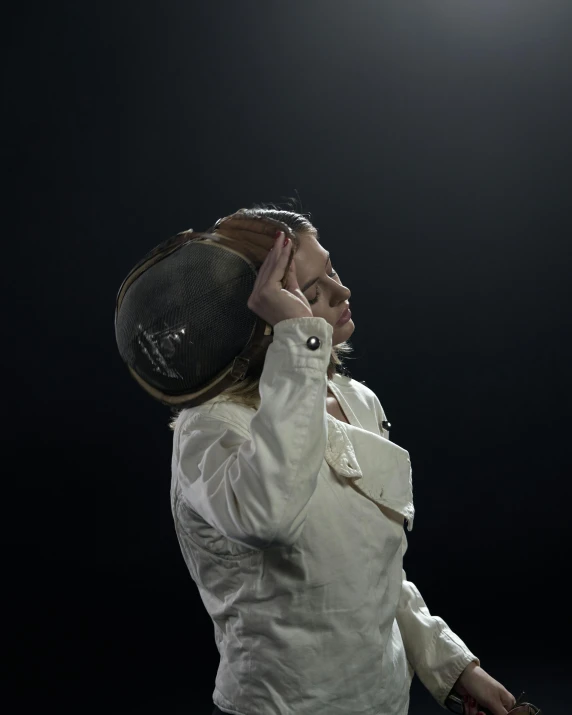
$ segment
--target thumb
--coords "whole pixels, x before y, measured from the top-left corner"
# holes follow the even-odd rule
[[[505,689],[501,691],[500,697],[502,705],[509,711],[516,705],[516,699],[510,692]]]
[[[491,705],[491,711],[496,715],[505,715],[515,706],[516,700],[508,691],[503,690],[497,695],[498,699],[495,705]]]

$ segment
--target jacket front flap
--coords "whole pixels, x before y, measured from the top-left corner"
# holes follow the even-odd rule
[[[339,421],[328,413],[328,439],[325,457],[327,462],[337,475],[352,480],[357,488],[378,505],[387,506],[400,514],[407,520],[409,532],[413,527],[414,513],[412,483],[412,472],[409,454],[406,450],[382,436],[354,425]]]

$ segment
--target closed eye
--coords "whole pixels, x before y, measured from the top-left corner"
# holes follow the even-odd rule
[[[320,293],[318,286],[316,284],[316,295],[314,299],[308,300],[308,304],[312,305],[316,303],[319,297]],[[334,271],[330,274],[328,274],[328,277],[332,278],[336,276],[337,272]]]

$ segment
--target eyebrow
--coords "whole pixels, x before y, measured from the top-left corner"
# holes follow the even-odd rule
[[[319,280],[319,276],[318,278],[313,279],[305,284],[302,288],[302,292],[304,292],[315,283]],[[326,267],[330,258],[330,254],[328,251],[327,256],[327,258],[325,264]]]

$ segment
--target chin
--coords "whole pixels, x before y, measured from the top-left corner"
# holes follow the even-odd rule
[[[351,317],[348,322],[340,326],[334,326],[333,331],[334,345],[343,342],[348,339],[355,329],[355,325]]]

